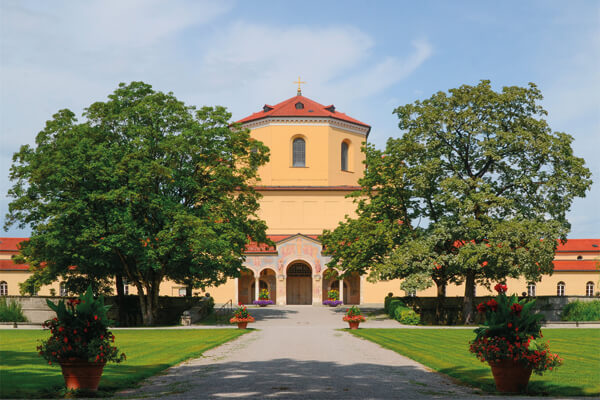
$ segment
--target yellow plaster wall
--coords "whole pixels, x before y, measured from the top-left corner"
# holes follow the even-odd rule
[[[333,229],[344,219],[345,215],[355,216],[355,206],[351,199],[344,198],[350,192],[342,191],[262,191],[263,197],[260,201],[259,217],[267,222],[268,227],[267,234],[293,234],[297,233],[310,234],[321,234],[324,229]]]
[[[4,281],[7,282],[8,296],[20,296],[19,284],[25,281],[31,274],[31,272],[24,270],[19,270],[17,271],[0,271],[0,281]],[[42,286],[38,292],[38,295],[43,296],[51,296],[50,289],[54,287],[57,297],[59,294],[60,282],[55,282],[50,285]]]
[[[586,284],[590,281],[594,283],[594,293],[600,290],[600,272],[556,272],[551,276],[544,276],[542,280],[536,283],[536,296],[551,296],[557,294],[557,284],[561,281],[565,283],[565,296],[584,296],[586,293]],[[383,281],[375,283],[371,283],[363,280],[363,298],[365,303],[382,303],[384,298],[390,291],[396,296],[404,296],[407,294],[400,288],[401,280]],[[520,295],[524,292],[527,292],[527,282],[523,279],[516,279],[510,278],[506,281],[510,295],[514,293]],[[449,285],[446,290],[446,296],[451,297],[464,296],[464,284],[462,285]],[[435,297],[437,294],[437,287],[433,286],[427,289],[417,292],[417,296],[424,297]],[[491,287],[491,291],[483,286],[477,285],[476,292],[476,296],[496,295],[495,291]]]
[[[365,156],[360,150],[361,144],[365,139],[363,135],[324,125],[296,124],[298,125],[272,125],[255,128],[251,132],[252,137],[264,143],[270,150],[270,161],[264,166],[259,169],[260,180],[259,185],[270,186],[323,186],[358,185],[358,180],[362,175],[362,162]],[[305,167],[292,167],[292,141],[297,137],[302,137],[306,143],[306,150]],[[350,143],[349,156],[349,168],[351,172],[341,172],[341,140],[346,140]]]

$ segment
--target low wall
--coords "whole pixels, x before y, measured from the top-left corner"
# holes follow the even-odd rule
[[[205,308],[208,314],[214,305],[212,298],[208,299],[204,297],[174,297],[160,296],[159,301],[158,319],[155,325],[172,325],[180,323],[180,318],[183,312],[192,308],[204,310]],[[55,313],[47,306],[46,299],[55,303],[64,298],[59,297],[43,296],[7,296],[8,301],[15,300],[21,305],[24,314],[30,323],[40,324],[49,319],[55,317]],[[138,296],[124,296],[123,301],[123,308],[122,319],[119,320],[119,307],[116,296],[105,297],[105,305],[112,305],[108,312],[108,317],[115,321],[116,326],[142,326],[142,318]]]
[[[543,314],[547,321],[560,321],[560,315],[565,305],[571,302],[578,301],[586,302],[599,299],[597,297],[577,296],[535,296],[536,303],[533,309]],[[422,323],[427,324],[433,324],[435,317],[436,301],[437,297],[397,297],[420,314]],[[463,297],[446,297],[444,307],[444,323],[449,325],[462,324],[462,313]],[[474,305],[490,300],[494,296],[486,296],[482,297],[475,297]],[[523,297],[518,298],[523,300]]]

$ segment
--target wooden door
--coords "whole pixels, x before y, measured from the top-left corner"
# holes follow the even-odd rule
[[[312,281],[311,277],[288,277],[286,284],[286,296],[287,304],[294,305],[308,305],[312,304]]]

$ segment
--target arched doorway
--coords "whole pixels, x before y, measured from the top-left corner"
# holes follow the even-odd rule
[[[328,292],[334,289],[339,291],[338,272],[334,269],[328,268],[323,272],[322,285],[322,299],[324,300],[328,299]]]
[[[360,303],[360,275],[356,272],[354,272],[344,279],[344,304],[356,305]]]
[[[255,282],[254,275],[253,271],[249,270],[243,271],[238,279],[238,302],[242,304],[251,304],[255,299]]]
[[[269,300],[273,301],[274,304],[277,304],[276,299],[277,288],[276,287],[277,283],[276,274],[274,270],[270,269],[265,269],[260,272],[259,279],[259,290],[265,289],[269,291]]]
[[[312,304],[312,272],[310,267],[306,264],[302,262],[292,262],[287,270],[286,289],[286,303],[289,305],[308,305]]]
[[[343,279],[343,298],[340,298],[344,304],[355,305],[360,304],[360,276],[357,272],[353,272],[348,276]],[[328,269],[324,274],[323,281],[323,299],[327,299],[327,292],[330,290],[335,290],[340,291],[340,283],[337,271]]]

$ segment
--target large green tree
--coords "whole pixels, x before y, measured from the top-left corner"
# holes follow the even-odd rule
[[[354,194],[358,202],[358,218],[345,220],[336,230],[324,233],[323,240],[333,258],[331,263],[340,265],[347,270],[371,271],[373,277],[378,279],[405,278],[404,289],[422,289],[436,283],[439,298],[443,299],[447,283],[465,283],[463,314],[466,322],[472,321],[476,283],[486,284],[509,277],[524,277],[532,282],[553,271],[553,255],[559,240],[565,240],[571,226],[565,217],[575,197],[583,197],[591,185],[590,174],[582,159],[573,155],[571,135],[551,130],[544,118],[546,112],[539,104],[543,97],[534,83],[526,87],[504,87],[499,93],[493,90],[488,80],[473,86],[464,85],[447,93],[439,92],[428,99],[399,107],[393,112],[398,116],[402,137],[389,139],[384,152],[366,145],[367,167],[360,191]]]
[[[37,136],[35,147],[24,145],[14,156],[9,178],[15,182],[9,193],[12,198],[6,225],[32,226],[31,239],[22,244],[22,255],[49,279],[78,274],[94,279],[122,277],[137,288],[144,324],[152,324],[156,318],[160,283],[167,278],[192,287],[222,284],[228,277],[237,276],[242,267],[244,249],[248,241],[266,242],[266,224],[256,217],[259,195],[252,187],[257,178],[257,168],[268,161],[268,149],[261,143],[250,138],[248,131],[231,125],[229,113],[223,107],[195,109],[176,99],[173,94],[154,91],[151,86],[141,82],[120,85],[107,101],[94,103],[84,111],[84,122],[77,122],[73,111],[60,110]]]

